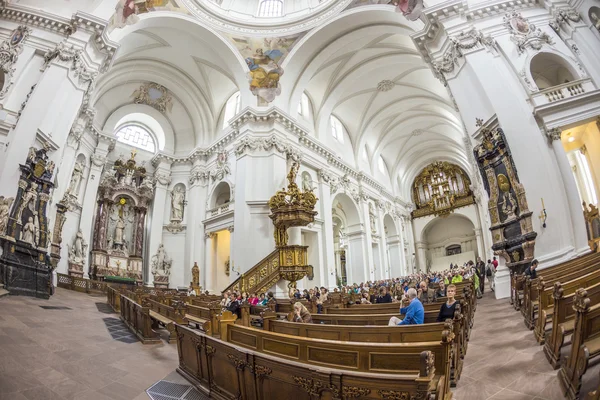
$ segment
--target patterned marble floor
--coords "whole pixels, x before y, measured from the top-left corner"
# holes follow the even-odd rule
[[[60,289],[48,301],[22,297],[10,296],[0,299],[0,400],[52,400],[56,399],[113,400],[150,399],[144,391],[161,379],[177,383],[186,383],[174,370],[178,364],[176,347],[165,343],[158,345],[144,345],[131,339],[131,335],[122,329],[117,318],[106,305],[104,296],[92,296]],[[562,400],[556,375],[545,359],[541,346],[537,345],[531,332],[525,328],[521,315],[510,306],[507,300],[496,300],[489,292],[479,301],[462,377],[453,393],[456,400]],[[598,384],[598,366],[587,373],[583,394]]]

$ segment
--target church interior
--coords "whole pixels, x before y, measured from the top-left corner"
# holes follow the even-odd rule
[[[25,400],[383,399],[388,400],[600,400],[600,46],[600,2],[591,0],[0,0],[0,399]]]

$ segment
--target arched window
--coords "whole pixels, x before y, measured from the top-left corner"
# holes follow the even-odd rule
[[[239,91],[232,95],[229,99],[226,104],[225,109],[223,121],[223,127],[224,129],[229,126],[229,122],[233,117],[239,113],[241,105],[240,98],[240,93]]]
[[[368,162],[368,154],[366,146],[365,146],[362,151],[362,157],[363,161]]]
[[[115,135],[116,135],[118,141],[153,153],[156,151],[155,142],[150,132],[145,127],[138,125],[128,124],[130,125],[125,125],[118,129]]]
[[[330,117],[331,129],[331,133],[333,137],[341,143],[344,143],[344,129],[342,123],[336,117],[332,116]]]
[[[258,13],[258,17],[278,17],[283,16],[283,0],[261,0],[259,4]]]
[[[570,82],[576,80],[576,79],[570,69],[568,62],[561,57],[551,53],[540,53],[532,58],[530,65],[530,71],[535,83],[540,90]]]
[[[303,116],[305,117],[309,117],[310,115],[310,104],[308,96],[304,93],[303,92],[301,99],[301,100],[298,105],[298,114]]]
[[[382,157],[380,156],[378,160],[378,166],[379,170],[381,173],[385,173],[385,163]]]

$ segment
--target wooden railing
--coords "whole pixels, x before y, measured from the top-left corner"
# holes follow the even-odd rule
[[[65,274],[57,273],[57,287],[80,292],[87,293],[96,292],[103,293],[107,293],[108,284],[104,282],[87,279],[71,276]]]
[[[253,293],[263,293],[274,285],[280,280],[279,267],[280,254],[278,248],[271,253],[229,285],[223,292],[230,290],[246,291]]]

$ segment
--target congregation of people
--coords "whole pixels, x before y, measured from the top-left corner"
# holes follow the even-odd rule
[[[453,317],[456,310],[456,288],[455,284],[473,278],[479,299],[483,294],[486,275],[492,280],[490,286],[493,291],[493,278],[498,264],[495,257],[486,264],[478,257],[476,263],[469,261],[460,266],[451,263],[449,270],[412,274],[408,276],[382,280],[370,281],[345,285],[335,288],[332,292],[359,295],[359,300],[355,304],[373,304],[398,303],[399,313],[405,318],[392,317],[389,322],[389,326],[398,325],[424,324],[424,311],[423,304],[435,303],[442,298],[446,300],[441,306],[437,319],[438,323]],[[324,287],[316,287],[308,289],[291,289],[289,295],[290,299],[294,300],[292,321],[302,323],[312,323],[312,315],[302,301],[315,301],[318,315],[323,313],[323,304],[328,301],[329,290]],[[270,292],[261,294],[235,291],[226,291],[223,295],[220,305],[223,311],[228,311],[240,317],[241,313],[240,307],[245,304],[252,306],[267,306],[270,301],[274,301],[274,294]]]

